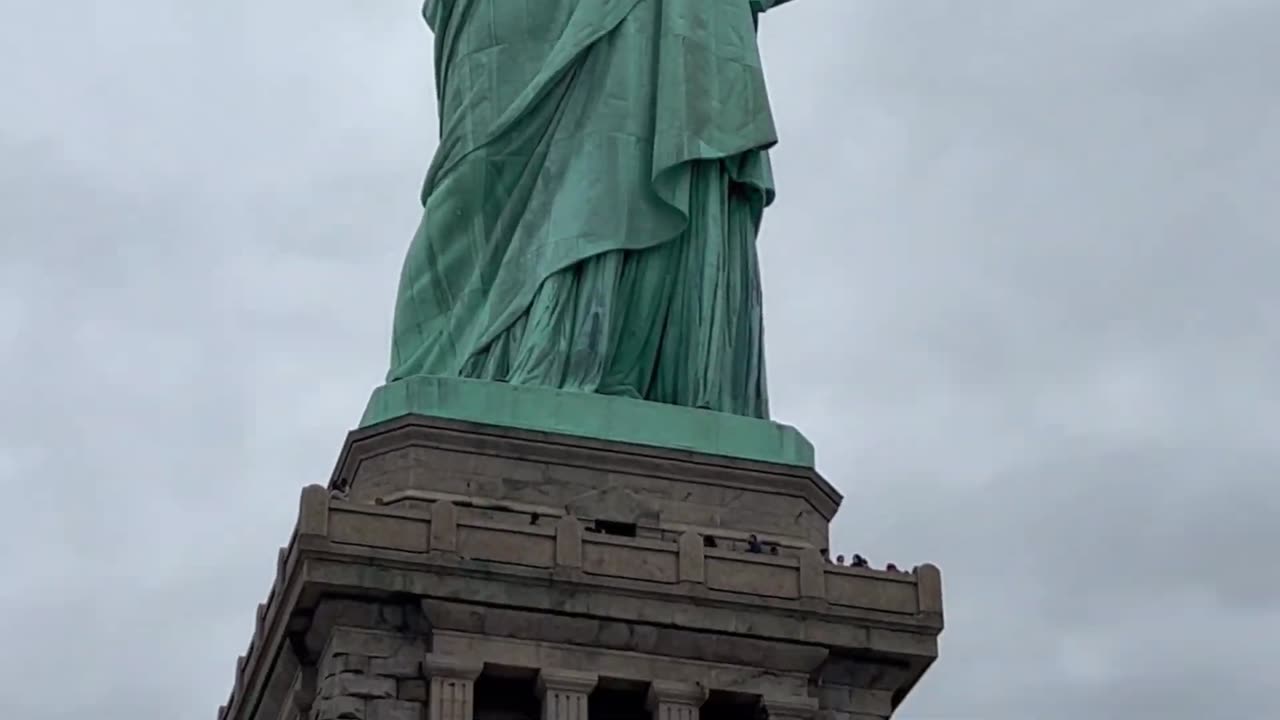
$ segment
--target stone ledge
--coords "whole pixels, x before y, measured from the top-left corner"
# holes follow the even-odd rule
[[[306,565],[309,591],[299,598],[299,607],[308,608],[330,593],[376,598],[404,595],[470,605],[479,618],[504,607],[514,612],[553,614],[559,618],[584,617],[596,624],[606,624],[681,628],[692,632],[758,638],[763,641],[807,643],[857,652],[870,652],[907,657],[936,655],[938,627],[929,617],[809,605],[805,603],[766,598],[755,604],[714,591],[692,592],[686,595],[655,592],[650,584],[619,581],[607,583],[568,573],[555,577],[529,570],[499,577],[470,563],[422,565],[395,562],[384,556],[362,558],[348,554],[334,556],[317,547]],[[548,627],[561,620],[547,619]]]
[[[771,464],[701,454],[419,416],[407,416],[348,434],[328,487],[359,503],[413,506],[432,498],[450,498],[497,510],[536,512],[538,508],[600,519],[717,528],[730,534],[763,533],[819,548],[828,546],[828,525],[842,499],[838,492],[812,468]]]
[[[804,567],[802,558],[707,549],[694,544],[573,532],[561,526],[510,525],[491,521],[453,521],[448,538],[433,524],[430,511],[394,510],[331,499],[319,485],[306,491],[312,502],[326,508],[312,512],[318,537],[325,537],[337,546],[411,552],[414,561],[435,565],[445,560],[436,549],[443,541],[444,551],[466,560],[491,564],[487,570],[501,574],[506,566],[555,570],[558,556],[573,559],[572,568],[611,584],[621,579],[655,584],[660,591],[689,594],[689,583],[728,593],[745,596],[742,601],[757,604],[764,597],[786,600],[817,599],[838,606],[912,615],[941,608],[941,582],[936,568],[925,564],[910,574],[817,564],[825,578],[807,593],[802,586]],[[452,508],[452,504],[444,500],[429,507]],[[696,578],[677,585],[684,567],[684,578]]]
[[[494,664],[521,667],[552,667],[595,674],[612,679],[651,683],[660,701],[693,701],[705,695],[707,688],[773,696],[805,694],[809,677],[807,672],[762,672],[758,668],[577,645],[494,636],[453,630],[443,630],[436,633],[436,641],[443,652],[461,654]],[[814,664],[822,664],[822,654],[815,654]]]

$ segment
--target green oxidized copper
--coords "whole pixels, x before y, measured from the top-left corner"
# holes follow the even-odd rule
[[[443,412],[442,402],[464,419],[528,426],[514,418],[533,396],[577,403],[579,434],[607,436],[589,426],[628,424],[612,438],[667,445],[646,423],[734,425],[708,434],[743,438],[746,419],[766,433],[797,432],[768,422],[759,267],[755,245],[763,211],[775,194],[767,151],[776,141],[756,36],[757,15],[784,0],[428,0],[423,13],[434,34],[440,141],[423,189],[424,215],[404,263],[396,306],[388,383],[371,402],[365,424],[408,412]],[[761,448],[755,455],[806,465],[805,453]],[[748,443],[794,447],[793,440],[756,438]]]

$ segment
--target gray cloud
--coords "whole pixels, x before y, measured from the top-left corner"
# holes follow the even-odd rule
[[[766,19],[763,40],[782,142],[775,157],[781,192],[761,237],[775,411],[817,442],[822,470],[848,497],[835,533],[840,548],[906,564],[930,560],[943,566],[949,614],[942,659],[902,710],[916,720],[1271,718],[1280,610],[1276,517],[1280,515],[1280,293],[1271,275],[1280,263],[1280,94],[1276,94],[1280,5],[1266,0],[986,3],[802,0]],[[0,399],[0,473],[11,501],[0,534],[1,706],[17,718],[204,718],[222,701],[295,512],[298,487],[326,478],[340,442],[384,368],[395,279],[417,216],[416,196],[435,137],[429,39],[412,3],[355,4],[334,0],[185,4],[146,0],[118,4],[17,2],[0,25],[0,84],[8,101],[0,120]]]

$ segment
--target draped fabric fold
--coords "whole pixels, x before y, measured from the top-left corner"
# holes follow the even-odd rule
[[[404,264],[394,322],[390,381],[413,375],[457,376],[614,394],[767,418],[759,271],[754,247],[762,214],[774,195],[767,150],[776,142],[755,35],[756,0],[427,0],[423,14],[434,33],[441,139],[423,188],[424,215]]]

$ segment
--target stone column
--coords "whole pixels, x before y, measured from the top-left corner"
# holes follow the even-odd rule
[[[598,681],[597,674],[561,670],[543,669],[540,673],[538,683],[538,691],[542,704],[542,720],[588,720],[588,698]]]
[[[700,708],[707,698],[707,690],[698,684],[656,680],[650,684],[647,704],[652,714],[653,720],[699,720]]]
[[[482,663],[432,655],[428,655],[423,665],[425,673],[429,679],[428,700],[428,720],[472,720],[474,712],[474,685],[483,668]]]

